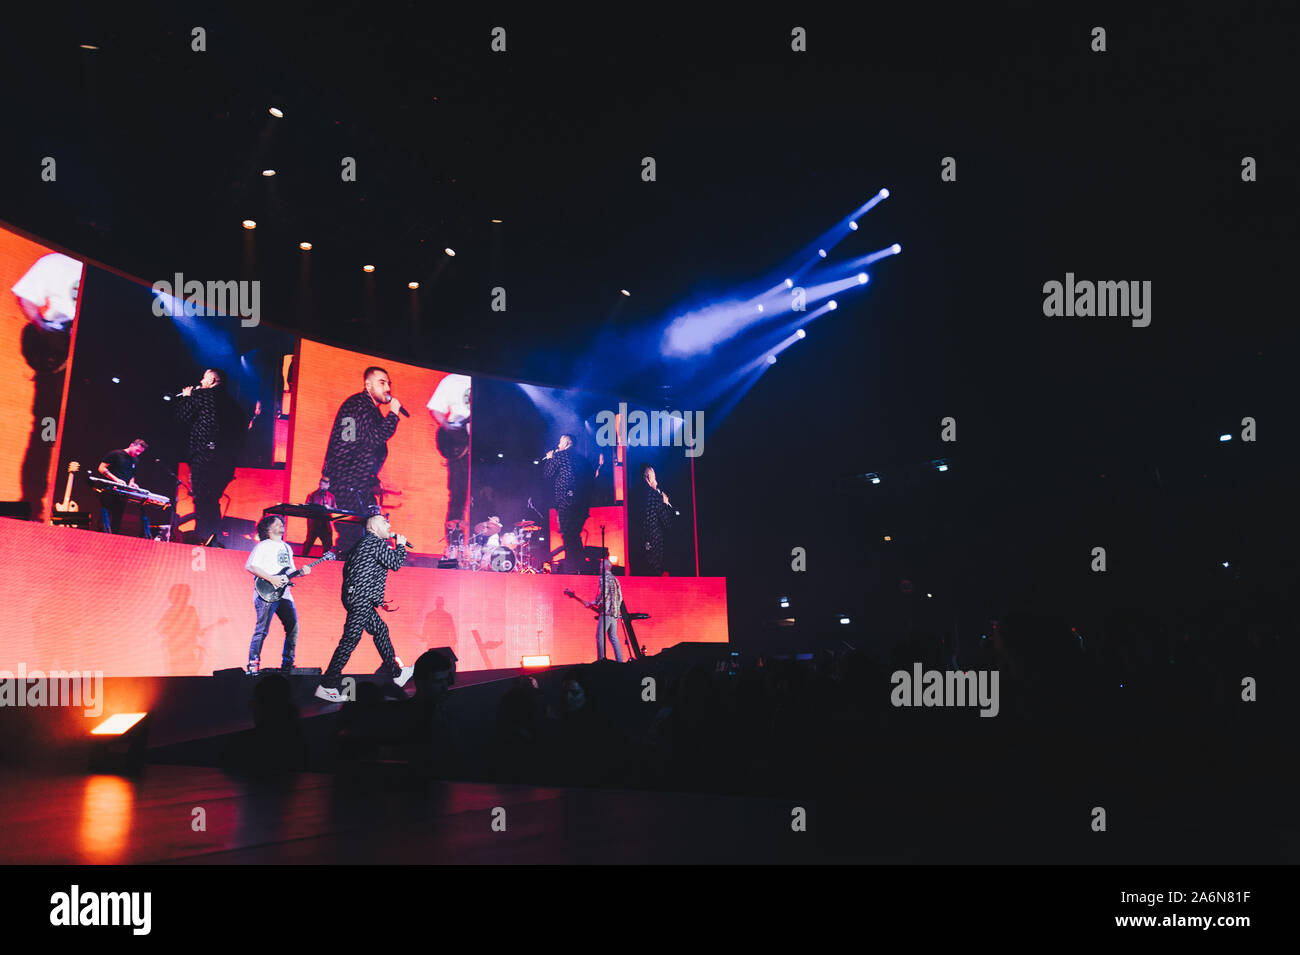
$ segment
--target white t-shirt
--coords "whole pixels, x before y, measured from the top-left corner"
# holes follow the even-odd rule
[[[471,376],[452,374],[444,377],[436,388],[426,407],[443,415],[448,419],[448,426],[454,428],[462,428],[471,416],[471,387],[472,381]]]
[[[14,294],[33,303],[45,312],[47,322],[63,324],[55,316],[61,317],[64,322],[70,322],[75,315],[77,297],[83,269],[83,263],[60,253],[50,253],[37,260],[11,289]]]
[[[284,541],[268,540],[257,542],[246,563],[245,569],[251,572],[255,568],[269,575],[287,574],[295,569],[291,547]],[[285,590],[284,598],[293,599],[292,588]]]

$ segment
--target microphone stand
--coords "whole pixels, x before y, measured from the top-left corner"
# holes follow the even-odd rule
[[[173,538],[173,533],[175,528],[176,516],[176,499],[177,495],[173,492],[167,534],[167,542],[171,542]],[[184,486],[193,499],[193,492],[192,487],[181,479],[177,473],[162,465],[160,459],[155,459],[155,463],[160,465],[161,469],[172,477],[176,481],[178,485]]]
[[[600,615],[598,619],[599,648],[598,659],[603,659],[604,649],[604,644],[606,637],[606,623],[605,616],[607,608],[606,599],[606,583],[604,563],[606,558],[602,556],[600,564]],[[601,550],[603,556],[605,547],[605,525],[601,524]]]

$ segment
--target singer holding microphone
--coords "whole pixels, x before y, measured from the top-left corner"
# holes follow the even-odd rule
[[[226,374],[219,369],[207,368],[198,386],[186,386],[177,396],[176,419],[188,428],[187,447],[198,540],[200,544],[224,546],[219,539],[221,528],[221,498],[233,478],[239,447],[247,431],[247,419],[228,392]]]
[[[644,508],[642,514],[642,537],[644,549],[644,563],[639,573],[650,576],[664,576],[665,551],[675,509],[671,506],[668,495],[658,485],[654,468],[646,462],[640,470],[646,486]]]
[[[409,680],[415,668],[405,666],[395,654],[390,640],[388,628],[377,609],[384,602],[388,570],[396,571],[405,563],[408,541],[401,535],[392,533],[388,519],[382,515],[374,515],[367,520],[361,541],[349,553],[343,569],[342,601],[347,613],[342,638],[315,693],[316,697],[331,703],[340,703],[347,699],[339,691],[344,667],[366,631],[371,633],[377,650],[383,662],[380,672],[390,676],[400,688]]]
[[[386,370],[372,365],[363,372],[363,390],[343,400],[334,420],[321,473],[331,481],[331,488],[341,508],[361,514],[372,513],[378,508],[379,473],[388,455],[388,444],[398,426],[397,411],[409,417],[409,413],[391,393],[391,379]],[[344,549],[355,541],[355,525],[344,524],[339,527],[339,548]]]

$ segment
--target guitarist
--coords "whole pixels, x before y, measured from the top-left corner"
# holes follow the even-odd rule
[[[266,515],[257,523],[258,540],[245,565],[247,571],[277,587],[285,587],[289,582],[288,575],[295,570],[291,548],[283,539],[285,528],[284,519],[277,515]],[[282,669],[287,672],[293,667],[299,626],[291,588],[285,590],[281,599],[273,601],[264,600],[255,590],[254,597],[256,624],[250,647],[247,674],[254,675],[259,672],[261,648],[269,630],[271,615],[277,615],[286,631],[282,659]],[[303,576],[310,574],[310,566],[305,566],[300,570]]]
[[[622,650],[618,639],[617,624],[622,603],[621,585],[612,571],[611,561],[607,558],[602,561],[602,590],[595,599],[585,605],[592,609],[598,609],[598,616],[596,637],[597,645],[597,659],[602,662],[605,658],[605,640],[608,639],[613,648],[616,660],[620,663],[624,662]]]

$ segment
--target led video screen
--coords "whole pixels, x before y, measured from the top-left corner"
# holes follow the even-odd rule
[[[51,481],[67,368],[77,324],[84,263],[9,231],[0,229],[0,338],[0,374],[5,385],[0,391],[0,501],[23,502],[34,519],[43,519],[49,512]]]

